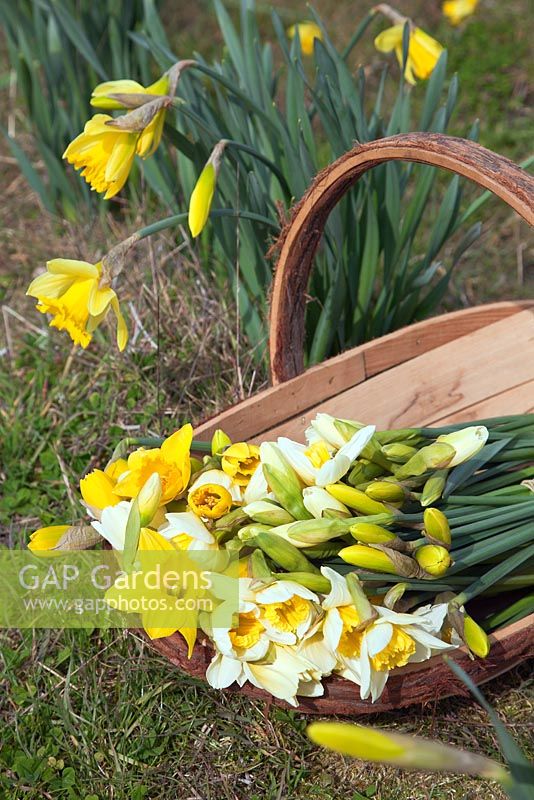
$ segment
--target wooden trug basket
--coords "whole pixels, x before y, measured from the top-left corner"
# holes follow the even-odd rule
[[[305,292],[312,263],[327,217],[337,202],[364,172],[378,164],[397,159],[439,166],[467,177],[501,197],[528,222],[534,225],[534,179],[513,163],[472,142],[437,134],[406,134],[358,146],[320,173],[296,208],[279,241],[280,251],[271,298],[270,343],[272,387],[214,417],[197,428],[195,438],[208,439],[217,428],[223,428],[234,441],[272,440],[281,434],[300,441],[311,418],[320,410],[339,417],[358,419],[382,428],[445,424],[449,422],[534,411],[534,301],[502,302],[450,313],[415,324],[350,350],[304,372],[303,363]],[[299,710],[309,713],[363,714],[380,712],[467,692],[438,655],[420,664],[414,664],[392,672],[381,698],[375,703],[360,700],[358,687],[336,675],[324,680],[325,694],[319,698],[300,698]],[[490,657],[472,661],[464,648],[454,651],[454,657],[477,684],[493,679],[534,654],[534,614],[493,634]],[[190,661],[181,635],[151,641],[152,646],[185,672],[203,678],[214,651],[208,641],[198,642]],[[285,705],[248,683],[238,691]]]

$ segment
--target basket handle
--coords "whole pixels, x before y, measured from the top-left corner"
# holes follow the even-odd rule
[[[282,232],[275,248],[279,251],[270,304],[270,357],[272,384],[282,383],[303,372],[305,293],[314,256],[330,212],[338,202],[366,171],[379,164],[392,160],[402,160],[442,167],[470,179],[499,196],[521,215],[530,225],[534,225],[534,178],[511,161],[471,141],[441,134],[416,133],[397,135],[356,146],[317,175],[307,192],[293,209],[290,221]]]

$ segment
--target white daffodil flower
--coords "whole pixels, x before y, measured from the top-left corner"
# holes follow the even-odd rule
[[[237,658],[217,652],[206,671],[206,679],[213,688],[223,689],[235,682],[241,687],[247,681],[259,688],[267,691],[275,697],[282,700],[295,707],[298,707],[297,694],[305,694],[309,696],[319,696],[324,692],[313,664],[291,648],[275,644],[270,646],[269,657],[262,660]]]
[[[338,661],[335,671],[360,686],[361,699],[367,699],[370,695],[373,703],[379,698],[384,688],[391,670],[413,662],[425,661],[435,652],[450,648],[450,644],[438,638],[447,612],[447,604],[427,605],[409,614],[402,614],[380,606],[372,606],[379,616],[363,624],[354,605],[344,577],[327,567],[321,567],[321,573],[331,581],[332,590],[323,601],[323,609],[327,612],[324,627],[324,637],[331,650],[336,654]]]
[[[313,593],[297,584],[292,583],[287,590],[282,582],[270,585],[252,578],[239,578],[239,610],[237,623],[232,629],[214,628],[212,632],[213,641],[217,651],[206,672],[208,683],[215,688],[225,688],[236,682],[241,686],[247,681],[296,707],[296,696],[301,690],[309,696],[317,696],[322,693],[321,675],[315,664],[291,648],[282,645],[282,641],[292,643],[296,640],[296,635],[290,635],[292,631],[305,632],[311,611],[315,611],[311,601],[317,602],[318,598]],[[214,576],[213,591],[216,596],[228,590],[224,582],[231,579],[223,576]]]
[[[319,602],[318,596],[305,587],[293,581],[277,581],[256,592],[255,599],[259,609],[259,617],[270,639],[280,644],[293,645],[304,636],[316,617],[316,606]]]
[[[354,431],[365,426],[361,422],[353,421],[340,418],[336,418],[327,413],[321,412],[316,415],[315,419],[311,421],[310,426],[306,429],[305,434],[306,441],[311,445],[322,440],[335,449],[340,449],[347,442],[350,437],[349,431]],[[346,432],[345,436],[339,429],[339,427],[346,427]]]
[[[165,515],[166,522],[157,530],[162,536],[172,542],[175,547],[180,550],[214,550],[218,549],[215,539],[211,533],[198,516],[191,512],[170,512]]]
[[[249,504],[261,500],[274,497],[270,492],[269,487],[265,478],[261,463],[256,469],[244,491],[243,500],[245,504]]]
[[[161,548],[156,544],[161,539],[168,541],[174,549],[191,550],[216,549],[215,539],[198,517],[190,512],[169,513],[164,516],[163,523],[155,530],[142,527],[139,542],[139,549],[150,550],[150,537],[154,538],[154,551]],[[103,509],[101,520],[94,520],[91,524],[104,539],[115,549],[120,551],[124,549],[125,534],[132,501],[122,501],[114,506],[109,506]]]
[[[337,452],[332,453],[324,441],[320,441],[308,446],[306,446],[283,437],[278,438],[277,444],[283,455],[304,482],[308,485],[316,485],[322,487],[338,482],[349,470],[352,464],[371,439],[376,429],[372,424],[364,427],[355,433],[350,440],[341,446]]]
[[[436,442],[446,443],[453,447],[456,452],[452,460],[447,466],[447,468],[452,468],[466,461],[474,456],[483,448],[487,441],[489,436],[489,430],[484,426],[470,426],[448,434],[439,436]]]

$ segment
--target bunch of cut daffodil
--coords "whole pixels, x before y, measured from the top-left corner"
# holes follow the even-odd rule
[[[378,431],[372,426],[319,413],[306,431],[305,444],[281,437],[275,442],[234,442],[221,430],[216,431],[210,444],[194,441],[191,425],[185,425],[165,440],[123,440],[104,469],[90,471],[80,482],[81,501],[90,521],[41,529],[32,535],[29,548],[43,554],[104,542],[121,556],[126,574],[135,574],[147,552],[161,554],[162,564],[176,553],[216,552],[238,560],[238,575],[214,571],[215,594],[233,582],[238,600],[231,622],[220,625],[214,615],[198,614],[194,624],[157,625],[150,614],[141,615],[141,622],[151,639],[181,633],[191,652],[199,634],[211,641],[214,653],[205,677],[216,689],[249,682],[296,706],[298,695],[321,695],[323,678],[335,673],[358,685],[361,698],[379,699],[391,672],[465,643],[474,657],[486,657],[491,646],[486,632],[532,611],[534,428],[533,414],[444,427]],[[502,609],[495,615],[484,608],[488,594],[503,594]],[[116,584],[105,596],[112,608],[122,593]]]

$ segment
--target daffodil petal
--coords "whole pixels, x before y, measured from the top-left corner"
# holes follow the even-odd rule
[[[84,279],[87,278],[98,278],[100,274],[99,265],[80,260],[59,258],[49,260],[46,264],[48,272],[55,275],[61,275],[77,277]]]

